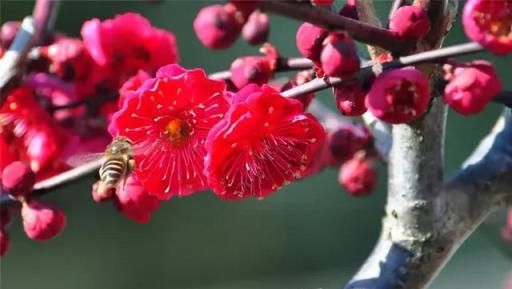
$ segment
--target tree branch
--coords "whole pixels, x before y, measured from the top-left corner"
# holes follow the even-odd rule
[[[414,47],[414,42],[399,39],[396,34],[388,30],[373,26],[347,17],[339,16],[328,10],[316,8],[306,4],[291,3],[280,0],[270,0],[266,1],[261,1],[260,8],[265,11],[269,11],[302,21],[305,21],[323,27],[330,30],[334,29],[347,31],[354,39],[371,45],[378,46],[390,51],[404,53],[411,51]]]
[[[4,103],[10,91],[17,86],[20,75],[23,70],[24,62],[33,44],[40,44],[46,39],[49,31],[53,29],[59,5],[58,0],[37,0],[36,4],[33,11],[32,17],[25,17],[13,42],[6,53],[0,60],[0,107]]]
[[[458,173],[441,188],[437,185],[425,184],[433,191],[425,190],[413,194],[420,197],[411,199],[405,197],[409,192],[391,192],[388,198],[387,215],[384,221],[384,226],[380,239],[370,256],[357,274],[345,288],[377,288],[381,289],[396,288],[424,288],[436,275],[453,253],[485,218],[498,207],[512,203],[512,112],[507,108],[493,130],[481,143]],[[408,175],[414,179],[423,181],[415,175]]]
[[[32,13],[33,18],[36,24],[36,28],[34,40],[34,45],[41,45],[46,42],[51,33],[53,32],[58,10],[61,3],[57,0],[37,0]]]
[[[9,92],[14,88],[19,77],[20,67],[30,49],[34,34],[35,29],[35,25],[32,17],[25,17],[21,24],[20,28],[13,42],[5,54],[0,60],[0,106],[2,106],[6,99]]]
[[[352,76],[348,78],[329,77],[321,78],[317,78],[309,82],[286,91],[282,94],[287,97],[293,97],[311,93],[325,89],[333,86],[342,84],[355,78],[363,80],[369,80],[384,71],[389,69],[393,69],[430,62],[440,62],[448,58],[480,52],[484,49],[477,43],[471,42],[469,43],[461,44],[433,50],[402,57],[392,61],[381,64],[369,65],[362,68]]]

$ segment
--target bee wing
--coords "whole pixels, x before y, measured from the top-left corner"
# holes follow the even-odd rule
[[[104,153],[83,153],[85,154],[80,154],[74,155],[67,159],[65,161],[66,164],[72,167],[77,167],[86,163],[87,163],[101,159],[104,157]]]
[[[146,140],[141,142],[135,143],[133,143],[131,147],[132,154],[135,156],[141,156],[149,154],[149,153],[153,148],[154,146],[158,145],[158,142],[153,142]]]

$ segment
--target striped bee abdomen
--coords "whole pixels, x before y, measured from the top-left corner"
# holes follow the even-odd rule
[[[101,181],[108,188],[115,188],[121,179],[126,173],[127,165],[126,161],[126,157],[122,156],[110,156],[105,160],[100,168],[99,173]]]

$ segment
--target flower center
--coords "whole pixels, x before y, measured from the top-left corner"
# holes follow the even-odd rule
[[[505,13],[501,12],[497,14],[485,13],[475,13],[475,21],[481,28],[498,37],[506,37],[504,38],[512,37],[512,18],[510,15],[510,10]],[[505,10],[509,10],[509,8],[505,8]]]
[[[175,146],[180,146],[185,144],[191,134],[191,129],[189,125],[184,121],[180,119],[174,119],[170,120],[164,128],[164,135],[168,137],[171,144]]]
[[[402,113],[410,114],[415,114],[414,106],[417,95],[417,90],[416,86],[411,81],[403,80],[398,84],[394,87],[388,91],[388,96],[387,94],[388,101],[391,105],[391,111],[398,111]]]

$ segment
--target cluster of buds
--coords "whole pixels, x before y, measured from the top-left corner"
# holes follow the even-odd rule
[[[219,4],[207,6],[201,9],[197,15],[193,23],[193,27],[199,40],[205,46],[211,49],[224,49],[233,45],[240,35],[251,45],[257,45],[265,43],[268,38],[270,27],[268,16],[264,13],[256,9],[260,1],[246,1],[234,0],[229,3],[222,5]]]
[[[375,186],[376,180],[376,173],[374,163],[377,158],[377,154],[373,146],[373,139],[369,131],[364,126],[349,124],[344,124],[332,130],[328,135],[328,145],[331,156],[331,166],[339,166],[338,182],[351,196],[365,196],[372,192]]]
[[[64,213],[55,205],[35,199],[31,195],[36,178],[35,173],[31,170],[29,166],[19,161],[14,161],[4,168],[1,177],[0,189],[2,198],[9,198],[17,202],[12,206],[7,206],[0,208],[1,227],[0,228],[0,255],[3,256],[6,252],[9,246],[9,239],[6,230],[11,222],[12,216],[16,211],[20,212],[23,223],[23,228],[27,236],[32,240],[43,241],[50,239],[58,235],[63,229],[66,223],[66,219]]]

